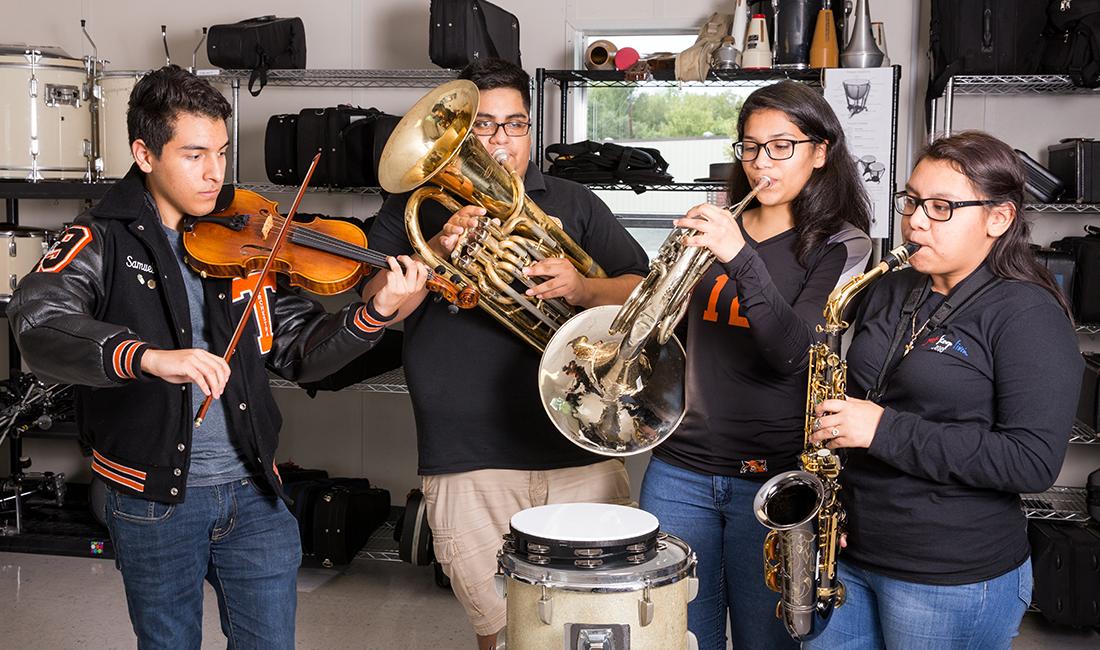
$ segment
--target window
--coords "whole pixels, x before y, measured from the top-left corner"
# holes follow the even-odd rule
[[[668,171],[676,182],[689,182],[708,176],[710,163],[733,162],[732,142],[741,105],[753,89],[736,87],[648,86],[591,87],[578,94],[580,105],[575,106],[572,141],[585,139],[656,148],[669,164]],[[680,216],[693,205],[704,202],[721,202],[722,198],[707,192],[647,192],[640,195],[624,191],[601,191],[597,194],[628,225],[628,229],[652,257],[667,234],[667,229],[640,226],[648,217],[664,216],[658,223],[668,224],[668,219]],[[609,40],[618,47],[633,47],[643,56],[658,52],[679,53],[695,42],[696,34],[623,34],[589,33],[581,40],[580,55],[594,40]]]

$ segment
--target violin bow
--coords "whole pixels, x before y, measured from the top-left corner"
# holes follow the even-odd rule
[[[227,364],[233,355],[240,339],[251,315],[255,304],[266,280],[271,271],[274,261],[289,233],[291,224],[321,156],[320,150],[312,160],[302,184],[298,190],[293,204],[280,229],[267,259],[252,291],[241,318],[222,358]],[[211,405],[213,398],[212,394],[206,396],[194,421],[194,428],[200,427]]]

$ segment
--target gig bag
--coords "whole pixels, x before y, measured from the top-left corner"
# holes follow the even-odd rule
[[[236,23],[210,26],[207,37],[207,55],[211,64],[226,69],[251,69],[248,90],[256,97],[267,83],[267,71],[273,69],[304,69],[306,65],[306,44],[304,26],[301,18],[279,18],[269,15],[244,20]],[[254,87],[258,81],[259,87]]]
[[[1100,0],[1051,0],[1047,3],[1048,21],[1043,40],[1040,73],[1068,75],[1074,85],[1092,88],[1100,86]]]
[[[1085,203],[1100,203],[1100,142],[1085,138],[1062,139],[1059,144],[1048,146],[1048,159],[1051,172],[1064,182],[1066,190],[1066,202]]]
[[[1076,267],[1074,280],[1073,297],[1074,315],[1079,322],[1090,324],[1100,323],[1100,226],[1086,226],[1087,236],[1068,237],[1052,242],[1051,247],[1074,254]]]
[[[1073,286],[1076,267],[1076,256],[1072,253],[1060,250],[1039,248],[1035,252],[1037,261],[1048,269],[1067,301],[1072,305],[1073,297]]]
[[[932,60],[928,97],[933,99],[942,95],[949,77],[956,75],[982,75],[1033,74],[1038,68],[1047,8],[1046,3],[1035,0],[931,0],[930,51]]]
[[[1025,190],[1040,203],[1052,203],[1063,193],[1064,185],[1062,180],[1023,151],[1015,149],[1016,154],[1023,164],[1026,171]]]
[[[1100,432],[1100,355],[1084,353],[1085,365],[1076,419],[1091,430]]]
[[[1088,475],[1086,483],[1086,493],[1087,507],[1091,518],[1096,522],[1100,522],[1100,469],[1098,469]]]
[[[306,109],[300,110],[297,129],[297,168],[299,177],[303,177],[318,150],[323,153],[311,183],[316,186],[343,187],[375,186],[378,182],[377,163],[386,139],[399,119],[374,108],[363,108],[347,105],[340,105],[336,107]]]
[[[313,553],[325,567],[349,563],[365,544],[374,530],[387,520],[390,512],[390,495],[388,490],[372,487],[367,479],[334,479],[331,486],[320,492],[314,505],[313,520]]]
[[[297,128],[298,114],[277,114],[270,117],[266,126],[264,151],[266,175],[272,183],[286,185],[298,185],[301,180],[297,168]]]
[[[521,66],[519,21],[516,16],[489,2],[482,0],[431,0],[430,7],[429,42],[429,56],[432,62],[441,67],[456,69],[461,68],[474,61],[489,58],[500,58]]]
[[[1076,626],[1100,626],[1100,530],[1095,523],[1087,525],[1038,521],[1028,521],[1028,532],[1031,545],[1034,580],[1033,600],[1043,616],[1052,623]]]

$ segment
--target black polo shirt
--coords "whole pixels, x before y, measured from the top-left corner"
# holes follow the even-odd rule
[[[914,582],[933,584],[967,584],[991,579],[1019,566],[1030,552],[1019,493],[1045,491],[1055,480],[1063,463],[1084,366],[1070,321],[1049,292],[1032,283],[1000,279],[995,286],[961,307],[944,326],[916,337],[912,351],[896,365],[878,402],[885,409],[869,449],[849,450],[841,478],[840,497],[848,512],[848,547],[840,556],[879,573]],[[863,399],[875,382],[889,350],[910,286],[925,278],[909,268],[886,276],[871,286],[852,323],[853,340],[848,355],[848,394]],[[943,298],[933,293],[915,314],[917,331]],[[906,318],[903,343],[909,339],[913,321]]]
[[[405,321],[404,364],[417,426],[419,474],[431,475],[491,468],[537,470],[577,466],[605,460],[569,442],[552,424],[542,407],[537,386],[538,352],[478,307],[452,316],[444,303],[428,299]],[[561,220],[563,229],[612,277],[624,274],[647,275],[648,257],[601,200],[581,184],[542,174],[532,162],[525,175],[526,193],[546,213]],[[385,201],[370,231],[370,247],[388,255],[412,254],[403,220],[408,194],[392,196]],[[421,205],[420,224],[425,240],[437,235],[451,213],[432,200]]]

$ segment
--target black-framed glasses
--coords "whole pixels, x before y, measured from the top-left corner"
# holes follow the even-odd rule
[[[526,122],[518,121],[496,122],[491,120],[478,120],[473,122],[472,126],[472,130],[475,135],[486,137],[493,137],[502,126],[506,134],[511,137],[519,137],[527,135],[531,127],[531,122]]]
[[[910,216],[914,214],[918,206],[922,207],[930,220],[944,222],[950,220],[955,209],[973,206],[995,205],[1002,202],[994,200],[976,200],[954,201],[938,198],[920,198],[912,196],[905,191],[900,191],[894,194],[894,209],[903,216]]]
[[[761,149],[765,151],[769,158],[773,160],[784,160],[792,158],[797,144],[816,142],[814,139],[795,140],[791,139],[774,139],[763,143],[740,141],[734,143],[734,153],[738,160],[748,162],[756,159]]]

